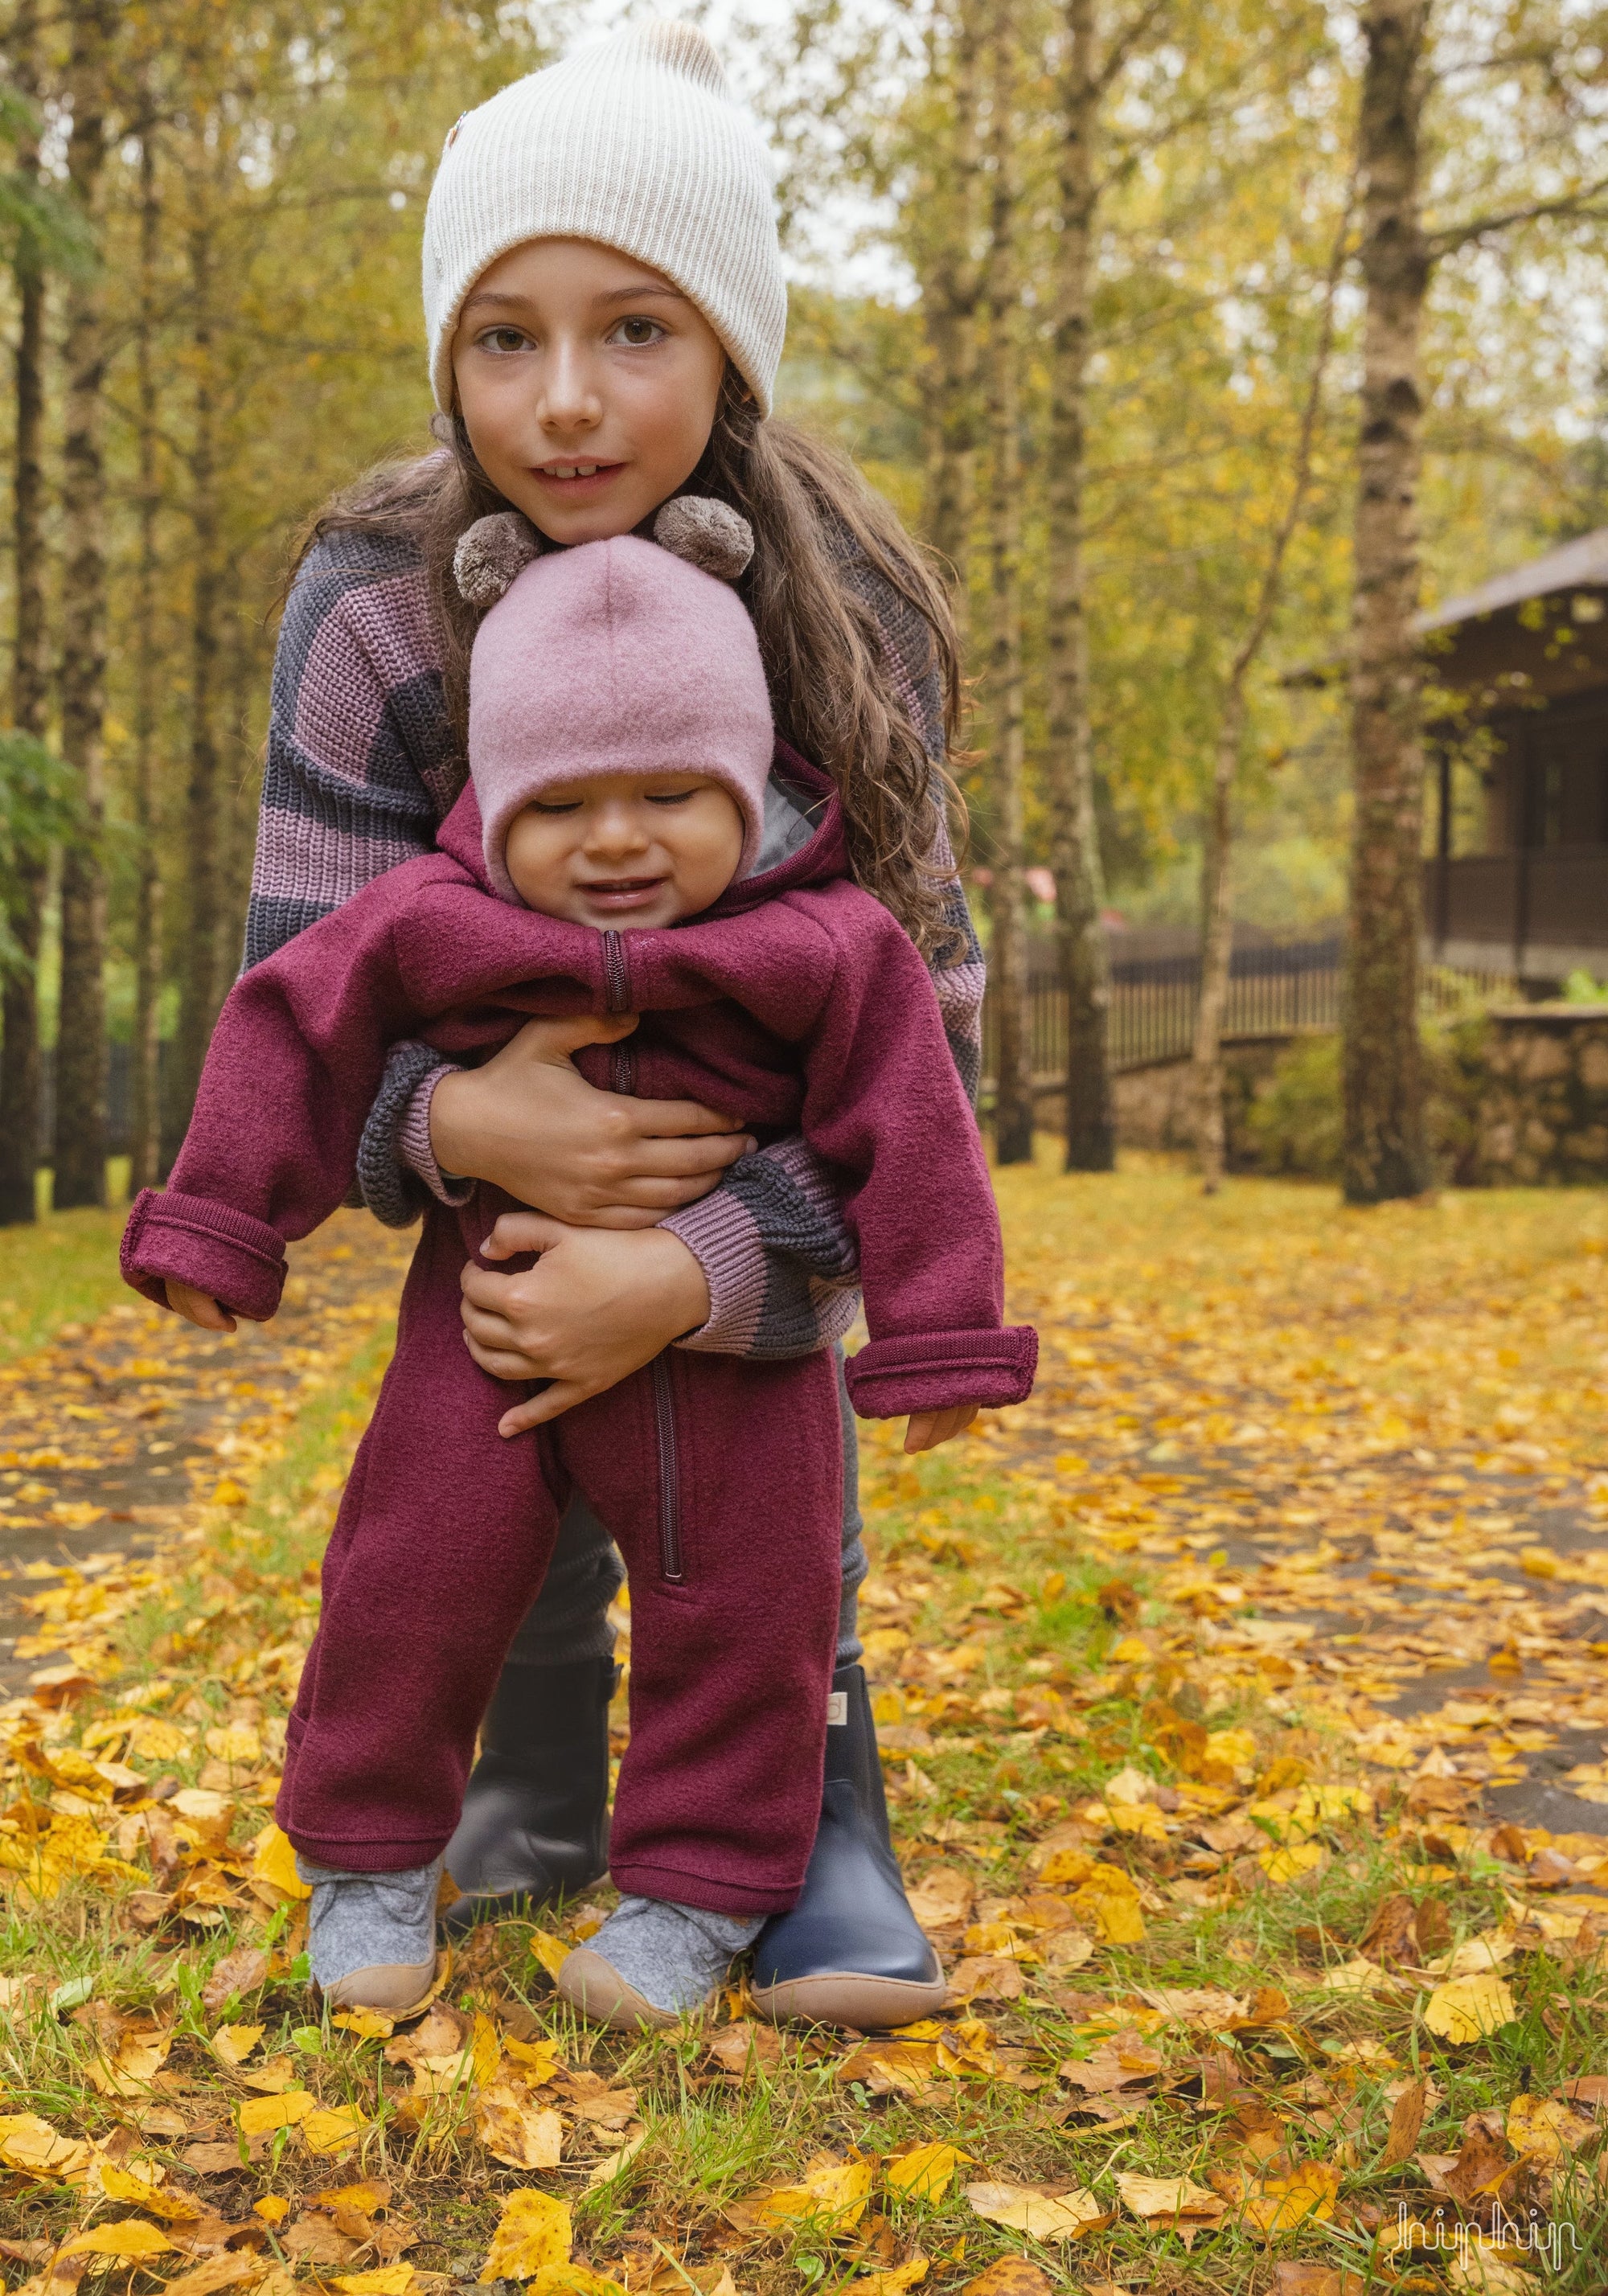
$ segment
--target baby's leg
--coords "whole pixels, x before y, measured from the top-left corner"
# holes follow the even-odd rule
[[[816,1829],[840,1587],[842,1453],[834,1367],[829,1354],[767,1365],[670,1350],[628,1382],[566,1414],[556,1431],[561,1456],[622,1546],[631,1581],[631,1740],[617,1787],[610,1866],[627,1902],[590,1948],[574,1957],[570,1997],[609,2013],[586,1969],[606,1960],[643,2008],[669,2014],[698,2000],[767,1915],[791,1907],[802,1882]]]
[[[310,1865],[349,1874],[419,1872],[441,1856],[455,1824],[478,1728],[507,1646],[544,1574],[557,1524],[551,1445],[537,1437],[505,1441],[495,1431],[510,1391],[475,1367],[461,1340],[458,1275],[464,1253],[455,1221],[430,1218],[405,1290],[398,1349],[357,1460],[324,1562],[322,1618],[291,1719],[278,1821]]]

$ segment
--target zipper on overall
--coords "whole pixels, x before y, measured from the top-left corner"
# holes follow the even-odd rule
[[[667,1350],[651,1364],[658,1467],[660,1490],[660,1557],[661,1579],[669,1584],[683,1584],[685,1575],[681,1538],[677,1437],[671,1369]],[[630,988],[628,961],[622,934],[610,929],[603,933],[606,1006],[611,1014],[630,1010]],[[619,1094],[633,1094],[636,1083],[635,1040],[628,1037],[612,1049],[611,1089]]]

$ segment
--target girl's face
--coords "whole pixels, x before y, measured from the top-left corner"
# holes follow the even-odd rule
[[[453,361],[458,403],[474,452],[491,483],[554,543],[569,545],[628,534],[679,488],[696,469],[711,432],[726,365],[725,350],[704,316],[666,278],[633,258],[588,241],[546,238],[514,248],[483,272],[466,299],[454,339]]]

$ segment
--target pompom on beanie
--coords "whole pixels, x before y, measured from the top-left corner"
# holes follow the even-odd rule
[[[759,849],[775,736],[767,688],[754,627],[739,597],[727,585],[648,540],[627,535],[539,556],[525,567],[479,627],[471,663],[468,757],[481,815],[487,869],[498,894],[517,901],[504,857],[509,827],[524,807],[559,785],[603,775],[697,773],[728,790],[742,815],[745,834],[738,875],[748,873]]]
[[[735,103],[716,52],[701,31],[685,23],[659,22],[628,29],[515,82],[461,119],[448,135],[428,205],[423,233],[423,291],[433,395],[443,412],[452,408],[451,346],[462,306],[477,278],[504,253],[532,238],[563,236],[595,241],[634,257],[669,277],[706,316],[765,414],[768,414],[787,320],[769,156],[758,129]]]

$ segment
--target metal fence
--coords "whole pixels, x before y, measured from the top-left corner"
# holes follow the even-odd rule
[[[1338,936],[1319,940],[1244,945],[1234,949],[1223,1035],[1227,1038],[1277,1037],[1340,1027],[1343,948]],[[1199,952],[1128,959],[1112,958],[1108,1046],[1114,1073],[1190,1056],[1201,984]],[[1030,969],[1030,1023],[1034,1078],[1046,1083],[1064,1078],[1067,1055],[1067,999],[1045,951]],[[1426,1012],[1451,1014],[1492,996],[1518,993],[1511,977],[1431,967],[1423,974],[1421,1000]],[[997,1031],[990,997],[984,1011],[984,1074],[990,1079],[997,1071]]]

